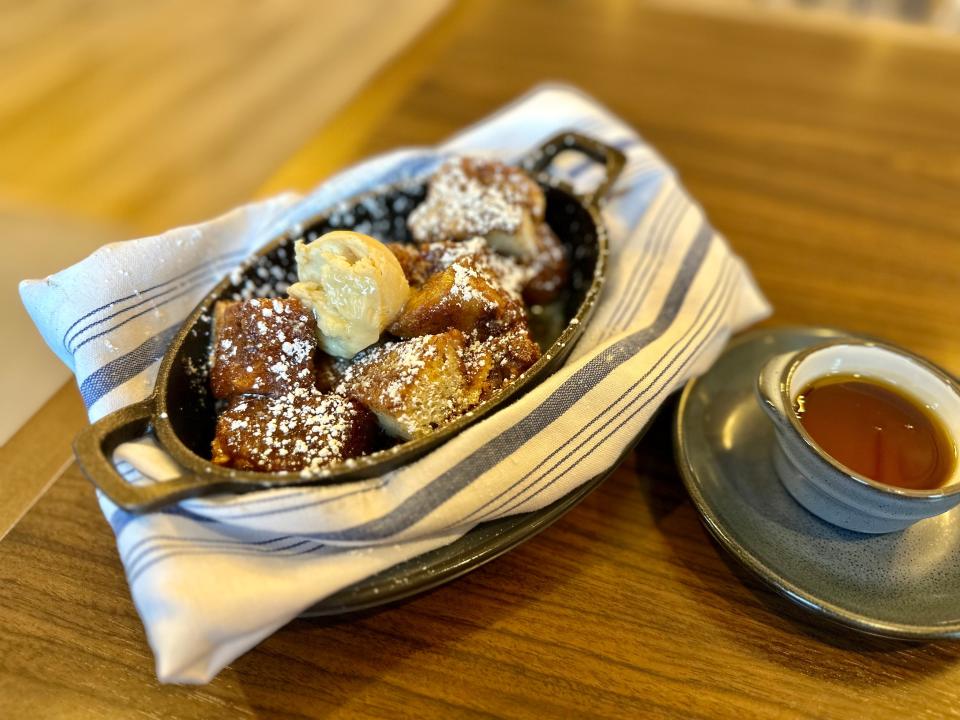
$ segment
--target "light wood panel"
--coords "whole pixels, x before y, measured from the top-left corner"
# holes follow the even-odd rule
[[[284,0],[263,3],[234,0],[127,2],[42,0],[28,3],[0,2],[0,195],[124,225],[133,233],[149,233],[212,216],[248,199],[271,171],[307,139],[374,75],[376,71],[447,7],[449,0],[363,0],[359,2]]]
[[[0,540],[73,461],[72,440],[78,429],[86,423],[87,417],[79,394],[73,382],[67,382],[48,400],[27,425],[22,428],[0,447],[0,467],[4,468],[0,487]]]

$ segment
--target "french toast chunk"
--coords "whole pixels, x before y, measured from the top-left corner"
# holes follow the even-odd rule
[[[212,349],[210,381],[214,398],[221,399],[243,394],[279,395],[296,388],[308,388],[314,386],[314,355],[317,346],[315,322],[310,311],[297,300],[289,298],[259,298],[242,301],[217,303],[215,307],[214,336]]]
[[[452,329],[439,334],[420,336],[371,348],[360,354],[346,370],[337,391],[356,399],[376,415],[381,427],[391,436],[407,440],[427,433],[461,414],[479,402],[484,380],[468,373],[465,361],[467,344],[465,336],[460,330]]]
[[[218,417],[215,437],[212,444],[212,462],[240,470],[264,472],[293,472],[318,470],[332,464],[372,451],[377,426],[372,415],[358,402],[340,395],[320,393],[314,389],[298,388],[281,396],[249,396],[235,397]]]
[[[409,243],[405,244],[393,243],[388,245],[400,261],[410,285],[416,288],[421,286],[433,275],[444,270],[459,259],[468,258],[492,277],[512,296],[520,298],[523,290],[533,273],[532,267],[509,256],[503,255],[492,250],[484,238],[478,236],[462,241],[445,241],[417,244]]]
[[[415,288],[421,286],[432,274],[444,268],[438,266],[423,250],[428,246],[411,243],[390,242],[385,245],[396,257],[410,286]]]
[[[530,334],[525,325],[517,325],[500,334],[490,336],[470,344],[466,356],[466,363],[468,371],[480,386],[480,402],[487,400],[503,387],[518,377],[541,358],[541,350]]]
[[[395,320],[388,328],[389,332],[402,338],[436,334],[451,329],[457,329],[467,334],[478,333],[484,336],[522,321],[525,317],[522,304],[503,289],[485,267],[467,256],[454,261],[444,270],[431,276],[419,289],[415,290]]]
[[[493,248],[501,252],[526,259],[531,258],[536,249],[536,224],[544,220],[545,200],[542,190],[524,171],[495,160],[464,157],[450,160],[443,164],[431,178],[426,199],[408,217],[408,227],[417,242],[432,242],[448,240],[463,240],[478,236],[485,237]]]
[[[432,243],[421,246],[425,258],[432,263],[435,272],[443,270],[461,258],[469,258],[476,266],[495,279],[500,286],[513,296],[519,298],[531,274],[527,265],[510,256],[503,255],[493,250],[484,238],[478,236],[464,241]]]
[[[495,230],[489,233],[485,237],[491,248],[505,255],[515,257],[522,261],[528,262],[534,259],[538,250],[538,245],[536,228],[538,224],[529,214],[525,212],[519,225],[516,229],[511,231],[503,230]]]

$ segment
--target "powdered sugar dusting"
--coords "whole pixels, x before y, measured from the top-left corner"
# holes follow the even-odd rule
[[[370,417],[357,403],[341,395],[323,394],[313,388],[296,388],[280,396],[246,398],[229,406],[218,419],[218,432],[215,444],[215,463],[218,450],[221,464],[230,464],[234,467],[272,472],[283,470],[313,472],[358,454],[366,449],[370,428]]]
[[[533,273],[532,269],[519,263],[514,258],[500,254],[491,249],[483,237],[476,236],[460,242],[441,242],[429,243],[420,247],[424,256],[433,260],[433,267],[437,270],[445,269],[463,258],[470,258],[489,283],[505,289],[513,298],[520,298],[523,289]]]
[[[484,236],[496,231],[511,234],[517,231],[527,210],[534,204],[538,206],[542,215],[542,192],[522,171],[497,162],[468,158],[457,158],[443,164],[431,180],[427,199],[410,214],[407,224],[415,239],[421,242],[449,239],[463,239],[478,235]]]

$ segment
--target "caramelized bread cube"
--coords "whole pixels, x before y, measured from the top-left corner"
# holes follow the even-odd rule
[[[347,369],[337,391],[356,399],[376,415],[381,427],[391,436],[408,439],[428,433],[461,414],[478,403],[482,390],[482,380],[468,373],[465,365],[466,341],[462,332],[455,329],[439,334],[422,336],[403,341],[390,343],[362,352]]]
[[[388,245],[400,262],[409,283],[414,288],[422,286],[429,277],[448,268],[453,262],[467,257],[496,279],[500,285],[512,295],[519,298],[525,285],[532,275],[532,271],[514,258],[494,252],[483,237],[477,236],[467,240],[459,241],[445,241],[419,244],[409,243],[392,243]]]
[[[495,279],[499,285],[514,297],[520,298],[523,287],[529,279],[531,273],[524,263],[518,262],[515,258],[498,253],[492,249],[484,238],[478,236],[464,241],[452,241],[422,245],[423,257],[430,263],[434,272],[442,271],[461,258],[469,258],[480,268]]]
[[[495,250],[529,259],[535,250],[536,226],[544,217],[545,199],[542,190],[523,170],[497,161],[466,157],[451,160],[443,164],[430,180],[427,197],[408,217],[408,226],[415,239],[420,242],[467,239],[476,236],[485,236]]]
[[[346,368],[350,366],[351,360],[334,357],[320,351],[315,357],[316,379],[315,387],[322,392],[333,392],[342,380]]]
[[[240,470],[264,472],[281,472],[315,471],[332,464],[370,452],[373,448],[376,426],[373,416],[357,401],[338,395],[321,393],[313,389],[298,388],[289,393],[275,397],[254,395],[234,398],[218,418],[212,448],[212,462]]]
[[[540,348],[530,335],[526,325],[518,325],[502,333],[471,344],[466,355],[467,368],[481,388],[480,400],[485,401],[502,388],[517,378],[541,357]]]
[[[569,264],[565,248],[547,223],[543,222],[537,226],[537,250],[529,265],[530,275],[523,289],[523,298],[529,304],[547,304],[556,299],[569,279]]]
[[[243,394],[283,394],[295,388],[311,388],[315,383],[313,358],[316,348],[316,325],[311,313],[296,299],[259,298],[244,301],[216,303],[214,314],[215,319],[210,382],[214,397],[221,399]]]
[[[497,280],[499,284],[513,296],[522,298],[529,304],[547,304],[556,299],[569,280],[570,267],[566,249],[546,222],[534,225],[527,258],[519,258],[495,251],[487,240],[479,236],[462,241],[446,241],[416,244],[393,243],[388,245],[400,262],[408,281],[413,288],[421,287],[433,274],[443,271],[458,259],[468,258]]]
[[[436,267],[435,263],[423,252],[423,246],[410,243],[397,243],[386,243],[387,248],[392,252],[399,262],[409,284],[413,287],[417,287],[423,284],[427,278],[441,268]]]
[[[436,334],[452,328],[469,334],[475,331],[484,336],[497,329],[513,325],[525,317],[522,305],[497,284],[495,279],[468,256],[454,262],[446,269],[430,277],[419,289],[414,291],[404,307],[388,329],[393,334],[402,338]]]
[[[484,187],[494,191],[507,202],[518,205],[530,213],[533,218],[539,221],[543,219],[545,210],[545,197],[539,185],[522,169],[491,158],[463,157],[458,162],[454,160],[447,163],[456,170],[459,165],[459,171],[467,181],[473,181]]]

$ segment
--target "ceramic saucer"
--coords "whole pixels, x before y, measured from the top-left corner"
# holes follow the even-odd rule
[[[821,520],[796,503],[780,483],[772,466],[773,427],[757,403],[754,388],[761,365],[770,357],[847,334],[832,329],[788,328],[753,332],[734,340],[708,373],[687,385],[678,407],[675,434],[676,453],[684,482],[709,531],[725,549],[785,596],[808,609],[853,628],[881,636],[914,639],[960,637],[960,508],[918,523],[902,531],[880,535],[867,535],[841,529]]]

